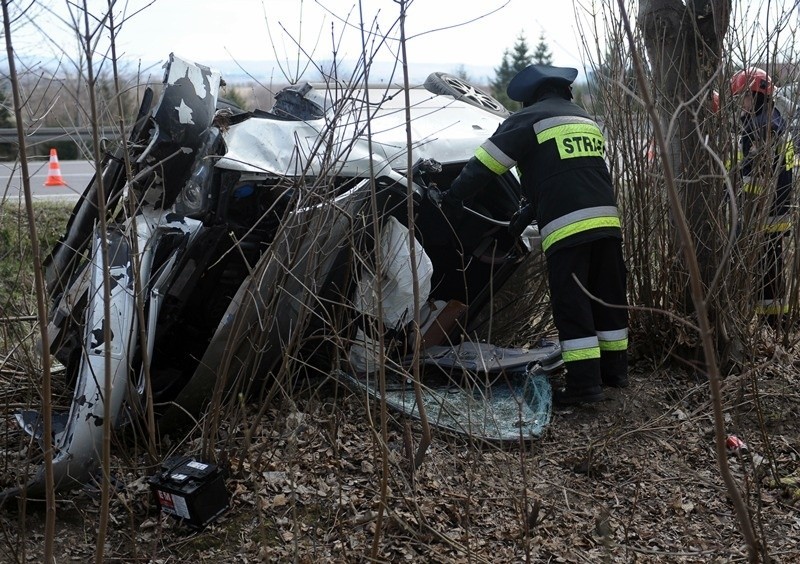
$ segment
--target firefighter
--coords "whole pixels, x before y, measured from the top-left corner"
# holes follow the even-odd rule
[[[604,137],[599,127],[584,110],[572,102],[571,85],[578,74],[576,69],[532,64],[518,73],[509,83],[506,94],[513,100],[522,102],[523,108],[506,119],[491,137],[482,144],[443,196],[443,205],[458,209],[464,199],[471,198],[496,175],[502,174],[516,166],[520,175],[523,195],[529,203],[512,219],[509,229],[517,237],[532,220],[537,220],[542,238],[542,248],[546,258],[552,311],[566,368],[566,387],[554,391],[554,403],[559,406],[598,402],[604,399],[603,386],[624,387],[628,385],[628,325],[626,289],[626,270],[623,259],[621,225],[610,175],[604,156]]]
[[[774,85],[768,74],[760,68],[752,67],[737,72],[732,76],[730,84],[732,94],[739,98],[741,106],[740,167],[746,215],[746,222],[763,227],[763,249],[759,262],[760,283],[755,311],[774,327],[788,311],[784,274],[784,240],[791,230],[790,204],[794,158],[794,143],[788,138],[786,122],[772,103]]]

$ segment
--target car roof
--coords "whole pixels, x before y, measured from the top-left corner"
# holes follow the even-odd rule
[[[278,104],[269,112],[254,113],[246,119],[229,127],[224,133],[227,149],[226,155],[216,164],[220,168],[285,176],[310,175],[332,175],[362,177],[386,167],[403,173],[409,164],[406,149],[410,132],[412,149],[411,163],[421,158],[432,158],[444,164],[466,162],[485,139],[492,135],[504,117],[448,95],[435,94],[422,87],[408,88],[408,104],[405,90],[397,86],[375,87],[364,89],[328,88],[306,84],[291,89],[293,102],[282,108]],[[296,109],[298,115],[290,115]]]

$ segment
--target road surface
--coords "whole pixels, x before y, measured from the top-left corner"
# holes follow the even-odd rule
[[[29,162],[29,168],[31,191],[33,198],[37,200],[55,199],[66,200],[76,200],[82,193],[94,174],[94,164],[89,161],[60,161],[59,165],[62,177],[67,186],[45,186],[49,171],[48,158],[34,160]],[[10,161],[0,161],[0,200],[23,200],[21,173],[18,162]]]

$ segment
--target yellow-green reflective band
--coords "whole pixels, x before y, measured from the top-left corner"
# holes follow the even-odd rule
[[[759,195],[763,192],[763,186],[756,184],[747,182],[743,186],[743,191],[750,194]]]
[[[537,139],[540,144],[552,139],[556,140],[560,158],[567,159],[581,157],[604,157],[604,138],[598,127],[593,124],[569,124],[549,128],[537,134]]]
[[[778,215],[772,215],[768,217],[764,225],[764,231],[776,233],[791,231],[792,225],[791,216],[788,214],[782,214]]]
[[[786,170],[791,170],[793,167],[795,159],[795,155],[794,144],[791,140],[786,143],[785,158],[785,166]]]
[[[480,146],[487,154],[507,170],[515,166],[518,163],[512,157],[508,155],[495,144],[491,139],[486,139]]]
[[[613,217],[620,217],[616,206],[594,206],[596,207],[582,208],[566,214],[550,221],[540,228],[541,236],[545,238],[563,228],[583,220],[598,218]]]
[[[545,251],[554,244],[566,238],[581,232],[593,229],[612,227],[621,228],[619,217],[601,217],[599,218],[592,218],[578,221],[556,230],[542,240],[542,249]]]
[[[791,231],[792,227],[791,222],[786,222],[784,223],[776,223],[765,227],[766,232],[776,233],[785,232]]]
[[[789,308],[788,304],[783,304],[779,301],[770,301],[772,300],[759,303],[756,307],[756,314],[767,315],[784,314],[789,313]]]
[[[475,153],[475,157],[489,169],[496,174],[501,175],[510,169],[502,164],[482,147],[479,147]]]
[[[627,350],[628,346],[628,338],[619,340],[609,341],[600,340],[599,347],[601,351],[622,351]]]
[[[562,351],[562,358],[564,362],[572,362],[584,360],[599,359],[601,354],[599,346],[593,348]]]

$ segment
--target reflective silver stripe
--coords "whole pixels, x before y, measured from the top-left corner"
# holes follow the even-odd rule
[[[624,329],[608,331],[598,331],[597,334],[598,339],[604,341],[613,341],[626,339],[628,336],[628,328]]]
[[[778,215],[772,215],[768,216],[767,220],[768,224],[791,222],[791,214],[780,214]]]
[[[497,147],[494,143],[487,139],[481,146],[490,156],[507,169],[511,168],[518,163],[510,157]]]
[[[598,337],[594,336],[590,337],[560,341],[562,351],[580,350],[597,347],[599,346]]]
[[[534,124],[534,130],[537,135],[543,131],[553,127],[572,124],[586,124],[598,127],[595,121],[591,119],[578,116],[558,116],[556,117],[548,118],[540,121]]]
[[[769,226],[780,224],[791,224],[792,218],[790,214],[783,214],[779,215],[774,215],[768,216],[766,221],[766,225]]]
[[[586,208],[569,213],[553,220],[540,229],[540,234],[543,240],[555,231],[573,223],[587,219],[603,217],[618,217],[618,211],[616,206],[597,206],[599,207]]]

